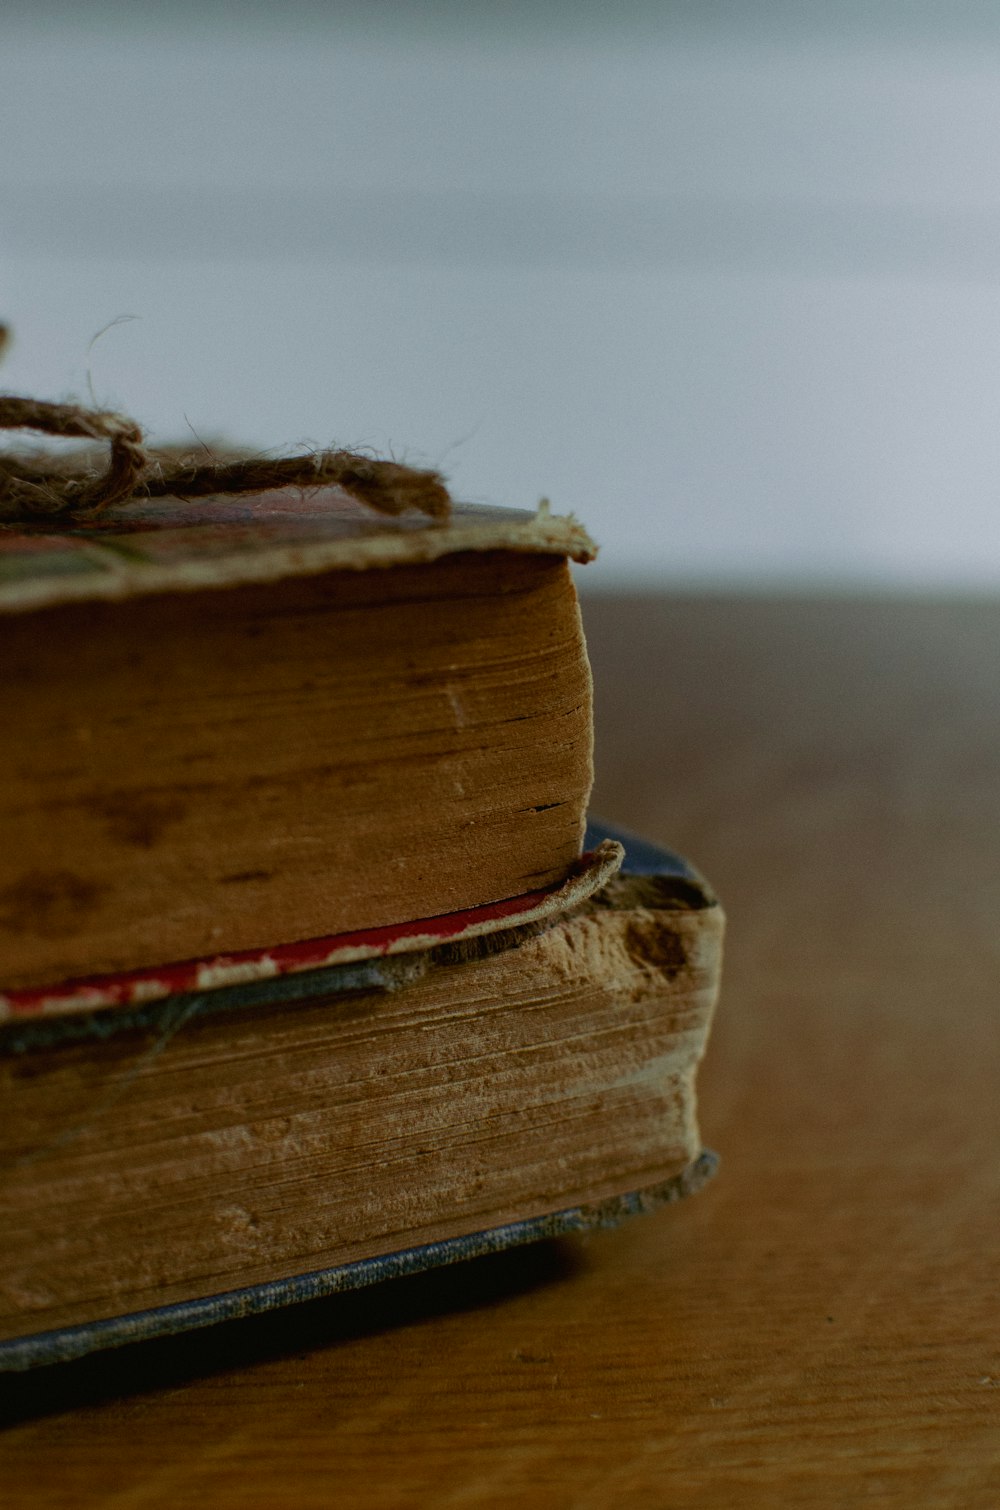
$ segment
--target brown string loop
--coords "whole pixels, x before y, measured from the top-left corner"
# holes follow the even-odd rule
[[[0,519],[49,517],[61,514],[97,514],[113,503],[135,495],[147,466],[140,428],[130,419],[110,412],[90,411],[74,406],[9,395],[0,397],[0,429],[29,429],[55,436],[110,443],[110,458],[106,472],[95,475],[91,470],[75,476],[42,466],[37,460],[0,455]]]
[[[173,495],[186,497],[256,492],[293,487],[337,486],[379,513],[396,516],[412,508],[440,521],[450,516],[451,498],[440,474],[343,450],[332,450],[285,458],[241,458],[209,462],[145,449],[140,427],[127,416],[10,395],[0,395],[0,429],[29,429],[55,436],[110,443],[110,456],[106,471],[72,470],[72,462],[61,466],[48,458],[0,454],[0,521],[33,521],[63,517],[70,519],[93,518],[111,505],[139,497]]]

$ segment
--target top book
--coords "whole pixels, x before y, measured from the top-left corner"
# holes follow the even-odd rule
[[[238,498],[134,501],[82,526],[0,525],[0,990],[39,990],[60,982],[194,958],[207,959],[454,913],[561,886],[578,862],[592,775],[591,683],[569,560],[587,561],[595,547],[573,519],[459,505],[445,524],[416,515],[378,517],[334,488],[307,495],[279,491]]]

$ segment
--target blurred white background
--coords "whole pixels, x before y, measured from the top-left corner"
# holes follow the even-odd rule
[[[541,493],[584,519],[605,548],[593,583],[997,587],[1000,569],[1000,5],[964,3],[726,3],[305,5],[6,2],[0,20],[0,311],[17,335],[0,377],[5,388],[50,397],[87,395],[136,415],[160,438],[219,434],[263,448],[310,441],[364,446],[444,467],[459,497],[533,507]]]

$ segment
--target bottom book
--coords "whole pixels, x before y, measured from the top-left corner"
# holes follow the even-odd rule
[[[715,1158],[700,1146],[693,1086],[719,988],[722,910],[701,878],[668,852],[602,828],[587,835],[607,860],[609,836],[625,840],[624,869],[558,912],[503,913],[492,931],[466,931],[447,942],[283,976],[172,994],[146,1004],[13,1018],[0,1028],[0,1370],[23,1369],[160,1334],[177,1332],[592,1225],[608,1225],[696,1190],[714,1170]]]

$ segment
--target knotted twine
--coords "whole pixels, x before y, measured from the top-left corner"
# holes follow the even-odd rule
[[[61,463],[54,457],[0,453],[0,522],[29,522],[94,519],[110,506],[146,497],[173,495],[187,498],[217,494],[236,494],[294,487],[311,488],[336,485],[380,514],[395,516],[412,509],[439,520],[448,519],[452,503],[441,474],[345,450],[326,450],[283,458],[251,456],[208,461],[172,450],[149,450],[137,422],[117,413],[11,395],[0,395],[0,429],[22,429],[92,442],[107,442],[111,451],[104,471],[77,457]]]

